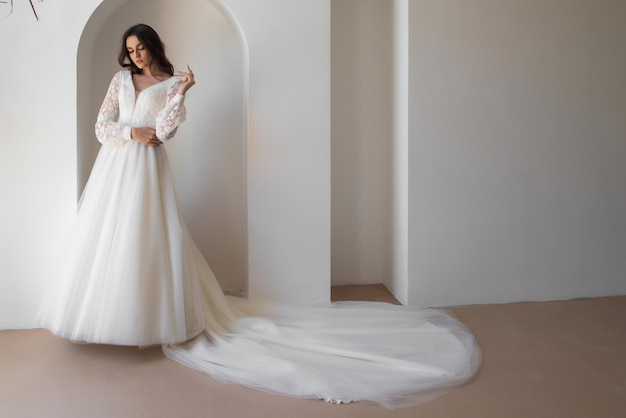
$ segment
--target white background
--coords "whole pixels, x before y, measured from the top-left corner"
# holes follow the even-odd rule
[[[331,61],[331,1],[225,0],[222,5],[234,15],[247,43],[239,71],[249,71],[243,82],[247,126],[224,125],[245,133],[245,161],[235,149],[231,160],[244,165],[245,178],[236,181],[234,202],[245,202],[236,218],[245,217],[245,232],[233,227],[235,257],[244,257],[250,294],[308,304],[328,300],[332,264],[336,283],[386,283],[406,303],[431,306],[555,299],[626,293],[626,56],[626,4],[604,0],[594,2],[494,0],[480,2],[409,0],[406,31],[398,31],[393,8],[404,2],[332,0],[333,18],[352,19],[356,44],[332,44],[332,48],[345,48],[346,65],[360,81],[342,90],[332,82],[350,77]],[[0,328],[30,327],[48,271],[50,249],[74,207],[85,153],[78,151],[78,98],[87,93],[76,86],[84,75],[101,76],[97,82],[107,84],[111,76],[78,64],[97,61],[78,48],[106,38],[106,19],[125,6],[141,15],[143,2],[85,0],[35,3],[42,21],[36,23],[26,2],[16,2],[14,15],[0,22],[0,190],[3,198],[0,208]],[[191,0],[177,3],[189,20],[215,2]],[[363,170],[356,176],[335,169],[335,160],[351,152],[360,159],[346,162]],[[407,174],[398,178],[398,148],[406,146]],[[201,126],[187,125],[185,135],[197,139]],[[207,179],[201,178],[188,189],[206,188]],[[391,62],[370,62],[371,56],[387,56]],[[352,34],[338,33],[333,20],[334,40]],[[406,54],[406,75],[397,65]],[[331,185],[334,198],[331,248]],[[189,97],[199,101],[201,85]],[[407,105],[402,107],[402,92],[408,92]],[[385,177],[372,184],[373,172]],[[342,209],[361,199],[351,212]],[[390,86],[382,90],[367,80]],[[395,241],[404,229],[408,239]],[[331,113],[333,169],[331,180]],[[337,106],[353,101],[354,109]],[[406,251],[404,266],[397,252]],[[177,18],[172,27],[186,24]],[[237,82],[232,90],[241,97]]]

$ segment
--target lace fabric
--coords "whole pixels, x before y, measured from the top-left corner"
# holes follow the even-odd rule
[[[122,70],[115,74],[111,81],[97,117],[95,128],[96,137],[101,143],[120,146],[127,141],[131,141],[131,127],[149,126],[155,129],[157,137],[163,141],[173,138],[179,125],[186,120],[186,110],[184,104],[184,96],[177,92],[179,86],[182,81],[181,77],[175,76],[146,88],[139,92],[135,92],[130,71]]]

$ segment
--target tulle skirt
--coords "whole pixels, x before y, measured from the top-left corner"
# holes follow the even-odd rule
[[[163,350],[169,358],[206,373],[223,382],[240,384],[267,392],[301,398],[317,398],[336,403],[360,401],[372,402],[391,408],[409,406],[442,394],[451,387],[467,381],[476,371],[480,362],[480,353],[472,335],[459,322],[442,312],[435,310],[403,307],[386,303],[366,302],[338,302],[309,307],[280,305],[228,296],[229,304],[241,314],[230,332],[222,335],[205,333],[184,344],[164,345]]]
[[[225,296],[208,265],[191,238],[178,207],[164,147],[151,148],[132,141],[120,147],[103,145],[97,158],[69,234],[59,247],[58,264],[51,272],[50,288],[39,315],[40,326],[75,342],[139,346],[162,345],[166,357],[204,372],[219,380],[286,396],[323,399],[332,402],[371,401],[390,408],[411,405],[437,395],[470,379],[480,366],[480,351],[471,333],[459,322],[442,311],[370,302],[341,302],[305,307]]]

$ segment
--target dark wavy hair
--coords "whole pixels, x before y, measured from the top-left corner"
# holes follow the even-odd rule
[[[132,74],[141,74],[142,70],[137,67],[132,60],[126,46],[126,42],[127,38],[134,35],[141,42],[151,55],[153,61],[161,71],[172,76],[174,73],[174,67],[165,55],[165,47],[158,34],[153,28],[145,24],[135,24],[125,31],[122,37],[121,47],[118,59],[119,64],[123,67],[131,70]]]

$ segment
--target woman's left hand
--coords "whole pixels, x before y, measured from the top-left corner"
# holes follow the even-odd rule
[[[195,83],[195,80],[193,71],[187,65],[188,72],[179,71],[179,76],[183,77],[183,81],[180,85],[178,90],[178,94],[179,93],[184,95]]]

